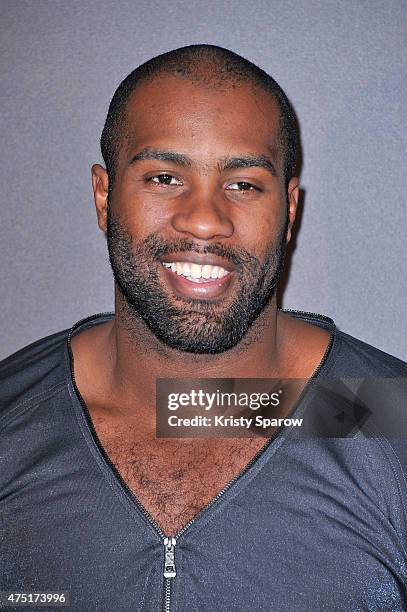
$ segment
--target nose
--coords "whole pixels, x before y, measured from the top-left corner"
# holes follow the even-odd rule
[[[177,232],[190,235],[197,239],[208,240],[218,237],[227,238],[233,236],[234,228],[232,221],[228,212],[214,193],[192,192],[185,195],[178,203],[177,209],[174,213],[171,221],[173,227]]]

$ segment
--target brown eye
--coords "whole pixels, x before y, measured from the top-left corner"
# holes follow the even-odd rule
[[[233,191],[242,191],[259,190],[255,186],[250,183],[246,181],[239,181],[232,183],[227,186],[227,189]]]
[[[154,184],[159,185],[174,185],[178,186],[182,185],[182,182],[172,175],[165,173],[161,174],[155,175],[149,178],[148,180]]]

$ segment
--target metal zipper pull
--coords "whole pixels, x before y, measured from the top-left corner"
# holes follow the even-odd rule
[[[164,540],[165,553],[164,572],[164,578],[173,578],[176,576],[175,557],[175,551],[176,539],[172,537],[170,538],[166,537]]]

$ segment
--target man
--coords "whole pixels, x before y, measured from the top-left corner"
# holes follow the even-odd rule
[[[299,183],[294,170],[297,140],[292,109],[280,87],[259,68],[228,50],[197,44],[152,59],[125,78],[111,102],[101,141],[105,167],[93,165],[92,176],[99,227],[106,234],[115,283],[115,315],[96,315],[20,351],[2,363],[2,427],[0,503],[4,529],[1,590],[15,593],[68,593],[70,610],[260,611],[277,610],[403,610],[406,603],[407,566],[406,489],[404,477],[407,455],[404,442],[364,435],[361,427],[353,437],[298,439],[282,426],[267,440],[261,437],[156,437],[155,391],[157,379],[240,379],[401,378],[407,376],[406,364],[337,330],[332,320],[320,315],[277,310],[275,290],[296,215]],[[295,413],[306,413],[308,384],[298,394]]]

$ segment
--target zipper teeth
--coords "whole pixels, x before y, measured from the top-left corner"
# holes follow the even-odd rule
[[[202,508],[198,514],[194,517],[179,531],[175,537],[178,538],[192,525],[199,516],[202,513],[212,506],[234,483],[248,471],[257,460],[266,450],[278,435],[283,431],[283,427],[279,427],[268,440],[256,453],[245,467],[226,484],[222,490],[217,493],[215,497],[211,499],[209,503]],[[302,399],[305,391],[305,387],[299,397],[292,412],[294,412]]]
[[[120,474],[116,467],[110,459],[99,439],[92,420],[87,406],[81,395],[76,383],[73,365],[74,361],[71,346],[71,339],[74,331],[83,324],[90,320],[94,320],[115,314],[111,312],[103,312],[83,319],[74,325],[70,331],[68,337],[68,347],[70,359],[70,370],[74,388],[84,412],[87,422],[97,446],[103,457],[126,492],[142,513],[155,528],[159,535],[164,540],[166,536],[158,524],[149,512],[144,507],[131,490]]]
[[[74,331],[80,326],[88,321],[97,319],[108,316],[114,316],[114,312],[105,312],[89,316],[81,320],[72,327],[68,335],[68,347],[70,359],[70,367],[71,375],[75,391],[85,414],[87,422],[97,446],[103,457],[119,481],[121,485],[141,512],[156,530],[163,541],[167,537],[153,517],[144,507],[129,487],[105,451],[99,439],[95,429],[88,409],[76,384],[73,365],[73,356],[71,348],[71,339]],[[200,516],[205,511],[211,507],[234,483],[247,472],[273,441],[283,430],[282,426],[274,432],[265,445],[260,448],[246,466],[225,485],[222,490],[203,507],[175,536],[171,536],[176,540],[187,531]],[[305,315],[325,320],[333,325],[333,329],[330,339],[323,356],[318,366],[305,386],[295,404],[292,414],[296,409],[302,400],[309,387],[309,382],[316,378],[325,363],[334,341],[336,333],[336,327],[333,323],[332,319],[324,315],[291,309],[281,309],[282,312],[289,313],[295,313],[299,315]],[[171,579],[166,578],[165,603],[167,600],[167,592],[170,601]],[[169,610],[169,607],[164,610]]]
[[[279,432],[280,431],[276,431],[266,443],[266,444],[259,449],[254,456],[246,466],[226,484],[222,490],[217,493],[215,497],[210,500],[199,512],[196,516],[191,519],[177,534],[175,537],[176,539],[180,537],[197,519],[201,514],[212,506],[233,484],[242,476],[246,473],[258,458],[266,449],[271,443]]]
[[[79,327],[88,321],[97,319],[108,316],[114,316],[114,312],[105,312],[89,316],[81,320],[73,326],[69,332],[67,341],[70,360],[69,366],[74,389],[81,405],[90,430],[96,444],[104,459],[130,498],[163,540],[167,537],[153,517],[145,508],[137,498],[124,480],[119,472],[105,451],[99,439],[92,420],[87,406],[81,395],[76,383],[73,365],[74,361],[71,346],[71,339],[74,331]],[[214,498],[200,510],[198,514],[189,521],[174,537],[175,541],[190,528],[202,513],[208,509],[239,479],[248,471],[257,460],[266,450],[272,442],[284,429],[279,427],[274,433],[266,443],[266,444],[259,449],[247,465],[224,486],[222,490],[218,492]],[[322,359],[310,378],[309,381],[315,379],[324,365],[333,343],[336,330],[335,325],[329,342]],[[165,578],[164,597],[164,612],[170,612],[171,604],[171,578]],[[290,312],[319,318],[331,323],[333,323],[329,317],[315,313],[311,313],[304,311],[297,311],[289,309],[282,309],[283,312]],[[296,410],[306,392],[309,387],[308,382],[299,397],[292,412]]]
[[[171,594],[171,579],[167,578],[165,580],[164,601],[164,612],[170,612]]]
[[[256,461],[266,450],[272,442],[283,430],[282,426],[276,430],[266,443],[266,444],[259,449],[254,456],[246,466],[226,484],[222,490],[217,493],[215,497],[211,499],[209,503],[202,508],[198,514],[194,517],[176,534],[175,539],[179,538],[195,521],[200,515],[210,507],[242,476],[249,470]],[[333,330],[331,334],[330,339],[323,356],[318,366],[314,371],[308,382],[305,386],[296,402],[294,407],[290,414],[293,414],[296,410],[310,386],[309,382],[315,379],[324,365],[333,344],[336,333],[336,327],[331,319],[327,316],[309,312],[284,309],[283,312],[289,312],[321,318],[333,324]]]

